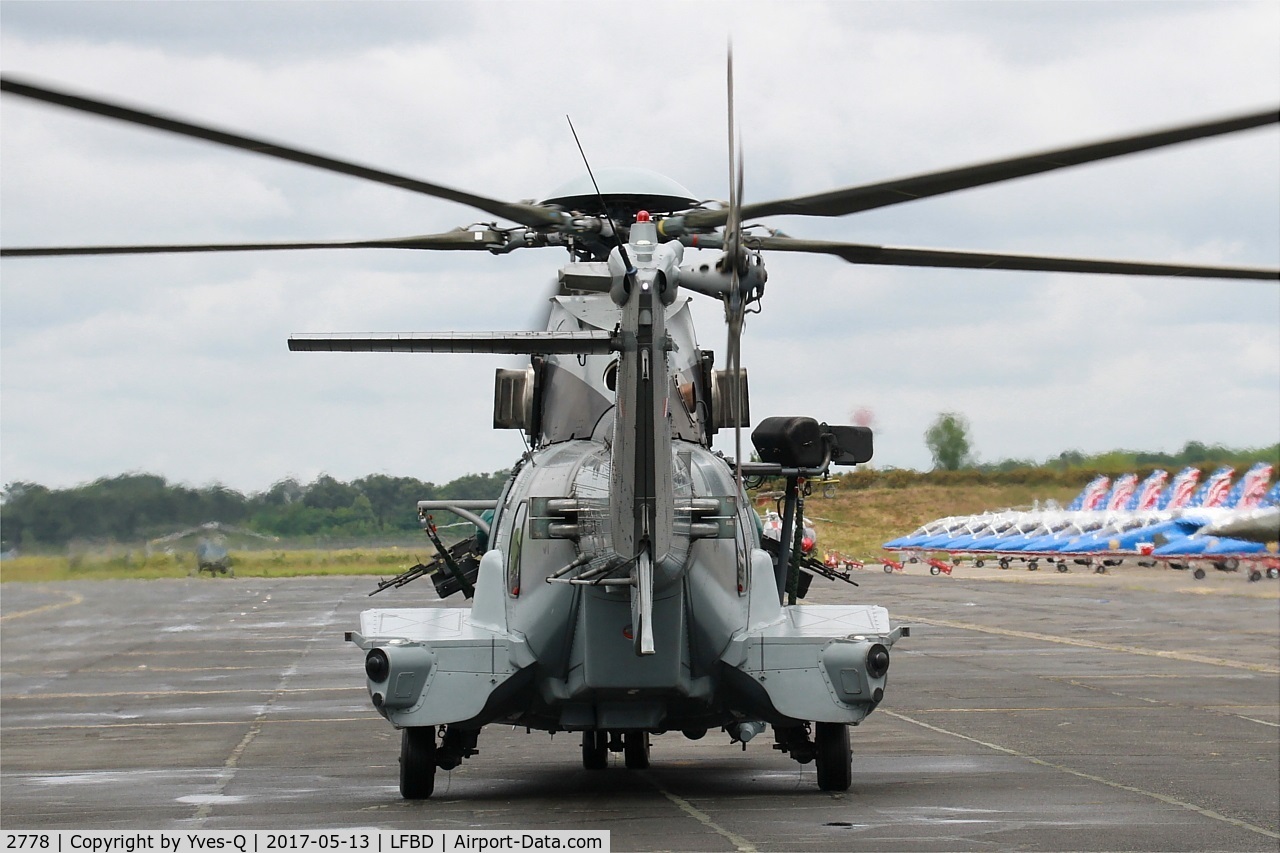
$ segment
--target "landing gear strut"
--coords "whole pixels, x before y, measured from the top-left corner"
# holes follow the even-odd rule
[[[582,758],[584,770],[605,770],[608,766],[608,755],[610,751],[623,753],[625,768],[635,770],[647,769],[650,765],[650,737],[646,730],[621,731],[597,730],[582,732]]]
[[[773,748],[788,754],[801,765],[816,760],[816,765],[819,789],[826,791],[843,791],[848,789],[851,783],[851,752],[848,728],[846,724],[819,722],[813,725],[814,740],[810,739],[810,724],[784,728],[775,728],[776,743]]]

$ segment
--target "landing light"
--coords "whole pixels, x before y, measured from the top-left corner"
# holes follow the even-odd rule
[[[389,658],[382,649],[373,649],[367,654],[365,667],[368,678],[375,683],[380,683],[386,680],[389,674],[390,668]]]
[[[890,663],[889,650],[883,645],[878,643],[873,645],[867,654],[866,665],[866,673],[873,678],[881,678],[886,674]]]

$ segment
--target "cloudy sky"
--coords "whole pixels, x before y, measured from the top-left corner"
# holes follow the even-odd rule
[[[505,200],[541,198],[583,170],[564,116],[571,116],[593,165],[636,165],[666,173],[701,198],[726,197],[725,46],[732,38],[748,202],[821,191],[1257,109],[1280,104],[1280,3],[624,3],[0,2],[0,64],[6,74],[119,100]],[[286,476],[351,478],[381,472],[438,481],[507,466],[523,449],[518,433],[491,431],[492,373],[512,360],[486,356],[288,353],[292,332],[527,329],[564,255],[550,248],[503,256],[371,251],[5,260],[0,263],[0,478],[65,486],[135,470],[255,492]],[[980,459],[1047,458],[1067,449],[1177,449],[1190,439],[1251,447],[1280,441],[1280,288],[1276,284],[855,267],[829,257],[771,256],[763,314],[749,318],[744,345],[753,417],[796,413],[844,423],[859,409],[874,413],[878,466],[930,467],[922,433],[940,410],[966,414]],[[435,232],[490,217],[460,205],[6,97],[0,98],[0,238],[5,246],[383,237]],[[1273,127],[834,220],[781,217],[769,222],[792,235],[896,245],[1265,266],[1280,266],[1280,133]],[[704,346],[724,349],[718,306],[697,310]]]

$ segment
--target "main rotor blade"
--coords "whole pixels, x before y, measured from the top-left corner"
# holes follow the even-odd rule
[[[727,109],[729,188],[728,220],[725,228],[726,244],[726,259],[730,266],[732,289],[725,303],[727,333],[726,353],[733,378],[731,400],[732,416],[734,424],[734,461],[735,493],[742,491],[741,404],[740,362],[741,336],[744,315],[744,306],[740,289],[741,219],[743,180],[743,167],[740,158],[735,157],[735,148],[740,147],[735,128],[734,86],[732,46],[727,50]]]
[[[306,165],[457,202],[530,227],[543,227],[559,224],[567,219],[564,214],[546,207],[517,203],[509,203],[282,145],[127,107],[121,105],[51,89],[7,78],[0,78],[0,91],[98,115]]]
[[[1280,121],[1280,109],[1275,108],[1245,115],[1033,154],[811,195],[783,199],[742,206],[743,217],[759,217],[777,215],[839,216],[898,204],[918,199],[986,185],[1190,141],[1260,127]],[[696,210],[685,215],[685,226],[692,228],[714,227],[725,223],[729,213],[725,210]]]
[[[531,355],[536,354],[606,354],[619,349],[620,343],[612,332],[601,330],[537,332],[462,332],[352,335],[342,334],[294,335],[288,339],[289,351],[475,353]]]
[[[345,248],[382,248],[428,250],[486,250],[503,246],[507,243],[499,233],[489,229],[474,231],[460,228],[438,234],[399,238],[347,241],[276,242],[254,243],[140,245],[39,247],[0,248],[0,257],[68,256],[75,255],[122,255],[167,253],[232,252],[278,250],[299,250]]]
[[[1280,280],[1280,269],[1212,266],[1061,257],[882,246],[768,236],[750,238],[748,244],[755,248],[768,250],[831,254],[854,264],[945,268],[958,268],[1152,276],[1269,280]]]

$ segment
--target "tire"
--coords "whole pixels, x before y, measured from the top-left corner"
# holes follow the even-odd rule
[[[998,564],[1000,569],[1005,570],[1009,569],[1009,563],[1008,559],[1004,559],[1000,559]]]
[[[1205,570],[1202,568],[1196,568],[1193,573],[1194,578],[1197,580],[1202,580],[1205,578],[1206,574]]]
[[[1255,569],[1250,571],[1248,580],[1251,582],[1259,582],[1262,578],[1262,574],[1259,570]]]
[[[835,485],[829,484],[823,487],[823,496],[828,499],[836,497],[837,489]]]
[[[1272,568],[1268,568],[1266,571],[1266,577],[1269,579],[1273,579],[1280,578],[1280,569]]]
[[[885,573],[890,574],[893,572],[893,567],[885,564],[884,569]]]
[[[433,793],[436,768],[436,728],[432,726],[407,728],[402,730],[402,738],[399,774],[399,785],[402,798],[410,800],[428,799]]]
[[[818,786],[822,791],[847,791],[851,783],[851,753],[848,728],[845,724],[817,722],[815,726],[816,763]]]
[[[930,571],[931,575],[937,575],[940,573],[940,569],[936,566],[931,566]]]
[[[647,769],[650,765],[650,748],[649,733],[641,731],[624,732],[624,759],[625,767],[630,770],[640,770]]]
[[[1027,567],[1028,571],[1038,571],[1038,563],[1036,560],[1032,560],[1027,563]]]
[[[1057,565],[1057,569],[1059,573],[1067,573],[1069,570],[1069,568],[1065,562],[1059,562]]]
[[[984,567],[984,560],[979,559],[974,562],[975,567],[980,568]]]
[[[1105,574],[1107,571],[1107,566],[1100,564],[1095,568],[1095,573],[1100,574]]]
[[[582,742],[582,759],[584,770],[605,770],[608,765],[608,734],[605,730],[598,731],[584,731]]]

